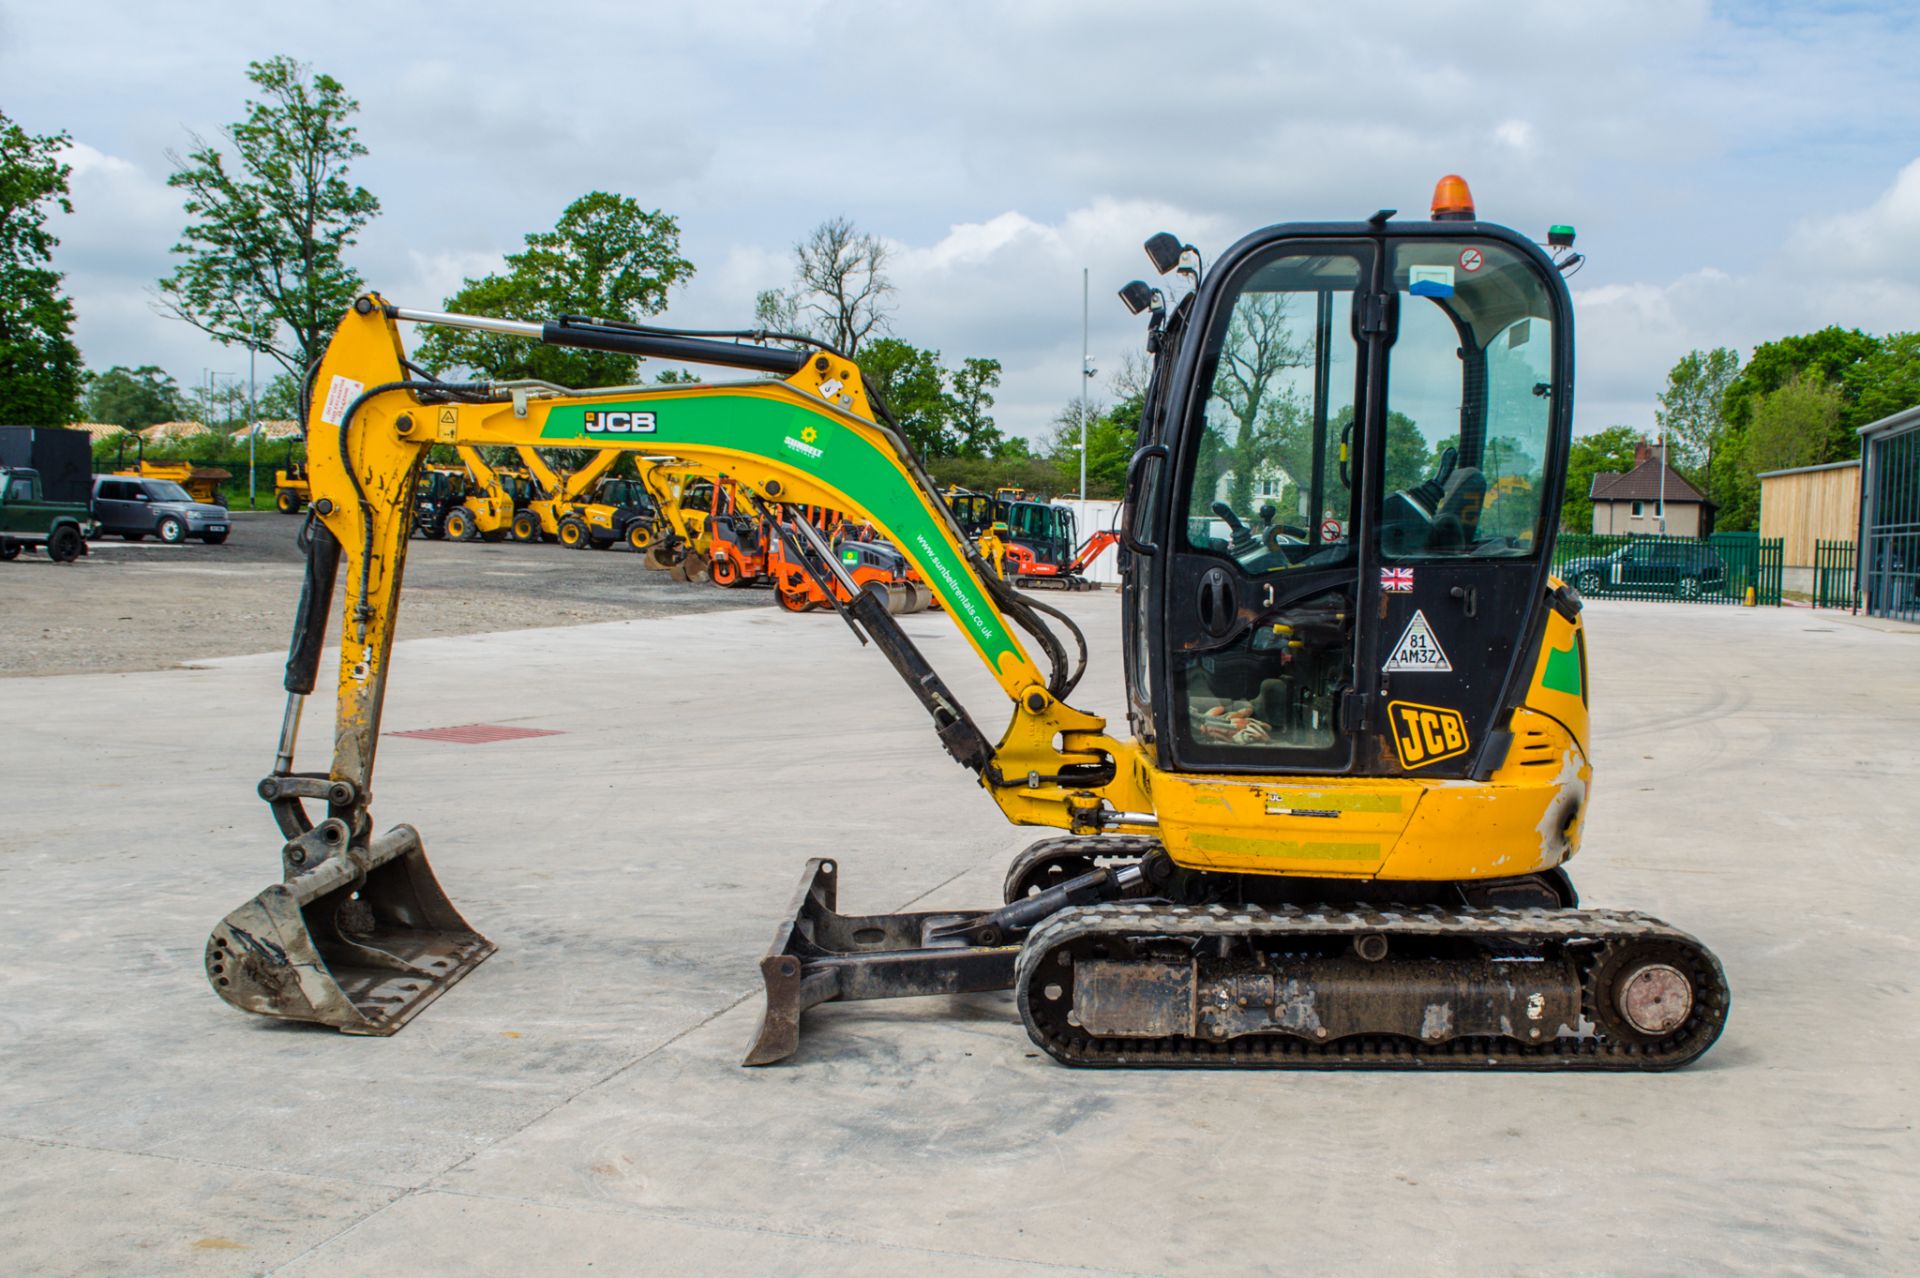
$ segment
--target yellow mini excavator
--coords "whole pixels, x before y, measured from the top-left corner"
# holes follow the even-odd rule
[[[761,964],[767,1006],[746,1062],[767,1064],[796,1050],[804,1010],[825,1001],[1011,989],[1031,1039],[1058,1061],[1085,1066],[1664,1069],[1694,1061],[1721,1033],[1730,999],[1721,965],[1699,941],[1647,915],[1580,908],[1565,866],[1579,845],[1589,795],[1587,662],[1579,596],[1549,573],[1572,428],[1571,229],[1555,227],[1545,245],[1475,217],[1464,182],[1444,180],[1431,219],[1280,224],[1242,238],[1203,276],[1197,251],[1164,232],[1146,243],[1165,284],[1130,283],[1121,298],[1147,321],[1152,374],[1124,493],[1122,623],[1128,733],[1070,705],[1086,652],[1071,619],[988,571],[852,360],[799,336],[700,333],[572,317],[529,323],[410,310],[367,294],[342,321],[317,372],[309,438],[315,529],[285,682],[289,696],[273,770],[258,786],[283,832],[282,880],[222,920],[205,949],[209,979],[235,1007],[376,1036],[393,1033],[494,951],[442,893],[412,826],[376,827],[368,807],[416,474],[433,444],[664,452],[731,481],[778,529],[854,630],[886,657],[929,714],[940,742],[1014,822],[1061,829],[1014,860],[1000,905],[975,910],[854,917],[836,912],[837,859],[812,860]],[[1008,699],[1010,723],[991,738],[873,594],[847,588],[825,538],[790,510],[810,504],[868,521],[910,560]],[[452,325],[569,347],[747,370],[749,380],[563,391],[544,383],[444,382],[405,363],[401,324]],[[345,592],[332,762],[324,772],[294,769],[300,709],[314,685],[337,578]]]

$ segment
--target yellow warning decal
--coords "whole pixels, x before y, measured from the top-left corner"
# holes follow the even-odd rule
[[[1457,710],[1401,701],[1388,702],[1387,711],[1393,740],[1403,768],[1411,771],[1466,753],[1470,747],[1463,716]]]

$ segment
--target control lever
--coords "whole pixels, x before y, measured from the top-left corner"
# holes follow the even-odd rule
[[[1236,555],[1244,554],[1257,548],[1259,542],[1244,523],[1225,501],[1215,501],[1210,509],[1229,526],[1231,536],[1229,542],[1229,551]]]

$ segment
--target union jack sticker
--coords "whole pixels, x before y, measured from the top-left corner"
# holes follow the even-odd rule
[[[1381,568],[1381,587],[1384,593],[1413,593],[1415,577],[1413,568]]]

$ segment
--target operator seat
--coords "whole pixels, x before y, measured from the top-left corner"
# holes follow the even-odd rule
[[[1488,487],[1484,474],[1478,467],[1454,467],[1446,480],[1429,535],[1427,550],[1441,553],[1462,551],[1475,541],[1478,522]]]

